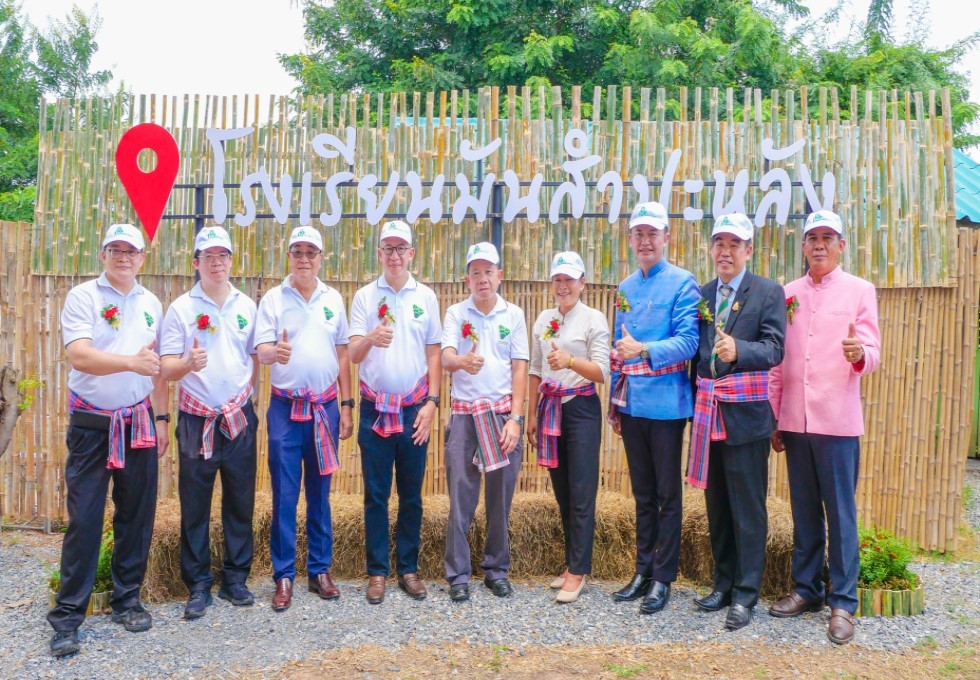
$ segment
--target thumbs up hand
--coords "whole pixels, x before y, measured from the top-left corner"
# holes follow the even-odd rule
[[[280,364],[287,365],[291,357],[291,346],[288,340],[288,330],[284,329],[283,330],[281,338],[276,344],[276,361]]]
[[[195,336],[191,349],[188,351],[186,359],[191,371],[196,372],[203,370],[207,366],[208,358],[206,349],[200,347],[198,338]]]
[[[844,355],[846,361],[853,364],[863,361],[864,357],[864,351],[860,342],[857,338],[855,325],[853,322],[849,324],[848,335],[842,342],[842,348]]]
[[[153,341],[140,349],[138,353],[134,356],[131,370],[141,375],[153,377],[159,375],[160,371],[160,356],[155,352],[156,340]]]
[[[627,329],[625,324],[621,324],[622,338],[616,342],[615,348],[621,359],[626,360],[630,360],[639,357],[643,348],[643,344],[631,336]]]
[[[389,318],[386,314],[381,320],[372,330],[365,335],[373,347],[386,348],[390,346],[393,338],[394,329],[389,325]]]
[[[485,362],[485,358],[477,353],[478,341],[474,340],[470,351],[459,357],[459,364],[461,368],[471,375],[475,375],[480,372]]]
[[[722,325],[716,326],[716,338],[713,353],[722,361],[729,363],[735,363],[737,360],[737,349],[735,339],[731,336],[726,334]]]
[[[568,368],[571,362],[571,356],[565,351],[560,349],[557,341],[553,340],[551,342],[552,351],[548,354],[546,358],[552,371],[556,371]]]

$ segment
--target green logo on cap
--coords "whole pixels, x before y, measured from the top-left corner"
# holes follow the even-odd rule
[[[114,234],[115,235],[125,234],[125,230],[123,226],[118,226]]]
[[[478,244],[473,246],[472,252],[475,253],[481,252],[480,246]]]
[[[214,230],[212,229],[213,230],[209,230],[207,237],[208,238],[210,239],[217,238],[217,236]]]
[[[562,265],[567,264],[563,257],[559,256],[558,261],[557,259],[556,265]]]

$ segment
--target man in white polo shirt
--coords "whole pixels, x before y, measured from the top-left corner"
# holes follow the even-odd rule
[[[441,328],[438,302],[434,291],[414,279],[408,269],[415,253],[410,225],[396,220],[382,225],[378,255],[384,271],[381,277],[356,292],[351,311],[350,361],[360,365],[361,412],[358,437],[364,481],[366,557],[369,582],[365,598],[374,605],[384,600],[386,579],[390,572],[388,502],[391,490],[393,466],[399,501],[396,540],[398,584],[413,599],[424,599],[428,591],[417,573],[422,515],[421,493],[430,431],[438,409],[441,374],[440,352]]]
[[[56,632],[49,645],[53,655],[62,656],[79,651],[78,628],[84,620],[96,575],[108,486],[112,480],[114,549],[111,569],[113,578],[112,619],[133,633],[150,629],[153,619],[140,603],[140,589],[145,572],[155,514],[159,457],[169,448],[169,432],[166,423],[156,429],[153,417],[169,422],[167,383],[160,376],[160,360],[156,351],[163,309],[158,299],[135,280],[145,260],[143,234],[131,224],[110,225],[102,244],[103,272],[98,278],[76,286],[68,293],[61,319],[63,339],[72,369],[68,376],[70,422],[66,438],[69,453],[66,466],[68,526],[62,546],[61,583],[55,605],[46,617]]]
[[[450,585],[450,600],[468,601],[471,571],[470,548],[467,537],[480,495],[481,477],[485,480],[485,497],[487,532],[483,561],[484,583],[496,596],[505,597],[513,592],[507,577],[510,561],[508,533],[509,513],[523,454],[521,445],[529,352],[524,311],[497,294],[503,277],[498,251],[492,243],[483,242],[471,246],[467,253],[465,281],[471,293],[471,297],[448,308],[443,329],[442,364],[452,375],[452,415],[445,456],[450,505],[445,559],[446,577]]]
[[[345,306],[339,292],[317,278],[322,264],[323,243],[319,232],[307,225],[293,229],[288,246],[290,273],[282,283],[269,291],[260,300],[255,335],[259,362],[271,366],[271,397],[267,414],[270,476],[273,494],[273,511],[270,548],[276,590],[271,607],[278,612],[290,607],[296,572],[296,512],[301,482],[305,487],[307,505],[306,530],[308,545],[307,573],[309,590],[330,601],[341,595],[328,573],[332,564],[333,542],[329,495],[332,473],[340,467],[337,451],[338,440],[352,436],[351,372],[348,350],[348,327]]]
[[[179,413],[176,434],[180,462],[178,487],[181,509],[180,573],[190,595],[184,611],[184,619],[200,618],[211,603],[210,512],[215,479],[220,471],[224,558],[219,596],[237,606],[254,604],[254,595],[245,587],[253,557],[252,525],[256,474],[256,432],[258,421],[251,398],[257,374],[253,336],[256,312],[256,303],[229,282],[233,246],[226,230],[219,226],[202,229],[196,237],[192,264],[201,279],[190,291],[180,296],[169,308],[162,327],[161,354],[163,377],[178,382]]]

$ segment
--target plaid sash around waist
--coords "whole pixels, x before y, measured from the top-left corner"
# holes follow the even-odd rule
[[[337,388],[335,383],[325,391],[317,393],[307,388],[291,389],[271,387],[271,395],[279,399],[288,400],[291,404],[290,420],[296,422],[307,422],[314,419],[314,435],[320,476],[329,475],[340,468],[340,464],[325,405],[337,399]]]
[[[651,369],[648,361],[625,363],[619,356],[617,350],[612,350],[610,354],[610,371],[619,373],[617,380],[610,394],[610,405],[607,420],[612,423],[615,419],[618,408],[626,405],[628,388],[628,376],[660,376],[678,372],[683,372],[686,368],[686,362],[682,361],[655,370]]]
[[[557,438],[561,433],[561,401],[564,396],[588,396],[596,394],[596,388],[594,383],[590,382],[574,387],[564,387],[556,380],[549,378],[540,384],[539,391],[542,396],[538,404],[537,413],[537,464],[542,467],[553,468],[558,467],[557,448]]]
[[[512,410],[512,395],[508,394],[496,402],[484,398],[470,401],[453,400],[451,410],[452,415],[472,415],[478,439],[477,451],[472,462],[483,472],[489,472],[509,465],[509,457],[503,454],[500,442],[501,428],[494,414],[509,414]]]
[[[205,421],[203,430],[202,447],[200,452],[206,461],[213,456],[215,422],[219,416],[223,416],[219,429],[222,435],[230,441],[235,439],[238,435],[247,425],[247,420],[242,408],[252,396],[252,386],[248,385],[245,389],[217,408],[213,408],[195,397],[182,387],[178,387],[178,409],[189,414],[204,417]]]
[[[362,396],[374,402],[378,416],[371,429],[382,437],[387,437],[404,432],[404,425],[402,411],[403,407],[416,404],[424,400],[428,395],[428,378],[426,374],[418,382],[409,393],[403,395],[378,392],[362,381],[360,385],[360,392]]]
[[[723,441],[727,435],[722,415],[717,402],[736,403],[768,400],[768,371],[753,371],[731,374],[718,379],[698,377],[698,388],[692,425],[691,442],[687,478],[688,483],[700,489],[706,489],[710,441]]]
[[[92,404],[73,391],[69,391],[68,409],[70,414],[79,411],[89,412],[109,417],[109,453],[106,468],[111,469],[123,469],[125,465],[125,445],[124,441],[125,425],[131,423],[130,447],[134,449],[155,447],[156,443],[155,429],[149,414],[151,405],[149,397],[134,405],[113,410],[101,409]]]

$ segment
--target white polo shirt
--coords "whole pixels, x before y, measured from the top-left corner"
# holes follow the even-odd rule
[[[178,384],[196,398],[214,408],[226,403],[246,388],[251,380],[253,365],[250,355],[255,354],[254,341],[256,305],[246,294],[229,284],[230,292],[222,307],[205,294],[199,282],[190,291],[177,298],[169,308],[162,325],[160,355],[182,356],[190,350],[195,339],[208,354],[208,365],[201,371],[187,373]],[[214,331],[199,328],[199,315],[207,316],[208,324]]]
[[[348,344],[350,335],[344,303],[338,291],[317,279],[317,286],[309,302],[291,284],[291,274],[281,284],[268,291],[261,299],[258,308],[254,341],[255,346],[268,342],[275,343],[286,329],[292,350],[290,361],[285,365],[274,363],[271,367],[271,385],[283,389],[308,388],[316,392],[323,392],[336,382],[339,374],[339,365],[336,346]]]
[[[126,296],[111,285],[104,272],[98,278],[76,286],[68,293],[61,317],[62,336],[65,346],[79,339],[90,339],[94,349],[118,355],[135,355],[145,346],[157,339],[155,351],[159,352],[160,329],[163,315],[162,306],[157,297],[137,283]],[[130,371],[101,376],[84,373],[72,368],[67,379],[69,388],[100,409],[113,410],[138,403],[148,396],[153,388],[153,379]],[[114,328],[104,315],[114,307],[118,310],[114,317],[119,319],[118,327]]]
[[[429,287],[419,283],[410,275],[404,287],[396,293],[383,276],[358,290],[352,303],[350,336],[364,336],[380,323],[378,311],[381,304],[387,304],[395,322],[388,321],[394,332],[392,344],[387,348],[372,347],[360,365],[359,375],[361,380],[376,391],[394,394],[407,394],[428,371],[425,349],[426,345],[439,345],[441,340],[441,324],[437,297]]]
[[[472,296],[466,300],[449,307],[446,314],[442,338],[442,349],[453,348],[461,355],[473,350],[473,340],[462,338],[462,329],[465,323],[470,323],[477,336],[476,353],[484,357],[484,364],[479,373],[472,375],[461,369],[452,374],[452,398],[463,401],[471,401],[482,398],[497,401],[512,392],[512,360],[529,360],[529,344],[524,312],[517,306],[507,302],[498,294],[494,308],[486,315],[479,311]]]

